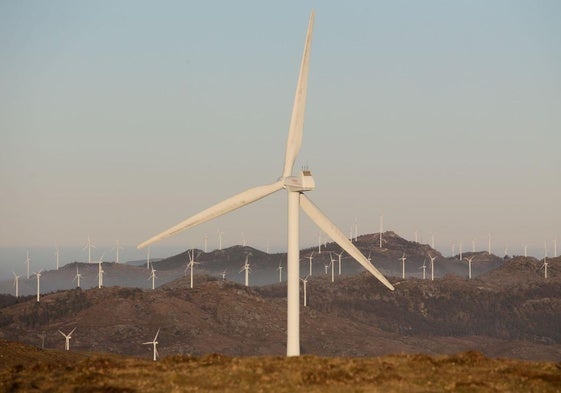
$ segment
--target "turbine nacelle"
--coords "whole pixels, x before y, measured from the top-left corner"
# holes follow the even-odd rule
[[[289,176],[282,179],[283,184],[284,188],[291,192],[299,192],[310,191],[315,188],[315,182],[312,175],[311,171],[307,169],[301,170],[300,176]]]

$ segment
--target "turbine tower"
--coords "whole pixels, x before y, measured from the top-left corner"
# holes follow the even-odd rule
[[[78,265],[76,265],[76,274],[74,279],[73,280],[74,283],[76,280],[77,286],[78,289],[80,286],[80,279],[83,277],[82,274],[79,273]]]
[[[312,266],[313,254],[313,250],[310,255],[305,258],[308,258],[309,260],[309,276],[312,276]]]
[[[330,253],[330,257],[331,275],[331,282],[335,282],[334,281],[335,272],[334,274],[335,265],[335,259],[333,257],[331,251]]]
[[[26,264],[27,272],[27,276],[26,274],[27,280],[29,280],[30,274],[29,276],[30,270],[30,263],[29,250],[27,250]]]
[[[116,243],[113,249],[114,249],[116,253],[115,260],[116,263],[119,263],[119,258],[120,250],[121,250],[124,248],[120,245],[119,240],[116,240]]]
[[[14,281],[13,286],[15,286],[15,297],[18,298],[19,296],[19,278],[22,276],[17,275],[14,271],[13,273],[14,277]]]
[[[57,245],[55,249],[55,254],[54,254],[56,257],[56,269],[58,272],[59,268],[59,263],[60,253],[58,245]]]
[[[250,254],[247,254],[245,260],[245,262],[242,268],[239,272],[240,273],[243,271],[245,271],[245,285],[246,287],[249,286],[249,273],[251,270],[248,260]]]
[[[488,233],[488,255],[491,255],[491,233]]]
[[[459,259],[460,261],[464,258],[462,256],[463,254],[462,245],[462,241],[460,241],[459,246]]]
[[[156,289],[155,288],[156,270],[153,267],[153,263],[151,266],[151,271],[150,275],[148,279],[152,281],[151,282],[152,290]]]
[[[281,261],[279,261],[279,265],[277,269],[279,273],[279,283],[283,282],[282,281],[282,273],[283,267],[281,263]]]
[[[64,333],[60,330],[58,330],[59,333],[65,337],[65,350],[67,350],[67,352],[70,348],[70,341],[72,333],[76,330],[76,326],[74,329],[67,334]]]
[[[148,247],[147,250],[147,269],[151,268],[150,267],[150,247]]]
[[[322,236],[322,232],[320,231],[318,235],[318,254],[321,254]]]
[[[426,278],[426,259],[424,259],[423,264],[419,269],[422,269],[423,271],[423,280],[427,279]]]
[[[342,271],[342,256],[344,253],[344,251],[343,250],[340,254],[335,253],[338,257],[338,274],[341,275]]]
[[[86,244],[83,249],[85,250],[87,247],[88,251],[88,263],[91,263],[91,250],[92,248],[96,248],[95,246],[91,240],[89,235],[88,234],[88,239]]]
[[[37,292],[36,296],[37,302],[40,302],[40,285],[41,271],[43,270],[41,270],[37,272],[34,272],[35,277],[36,275],[37,281]]]
[[[207,253],[208,236],[205,232],[204,235],[204,252]]]
[[[304,279],[300,278],[303,284],[303,306],[306,307],[307,307],[307,284],[309,276],[306,276]]]
[[[185,275],[188,268],[189,270],[190,268],[190,287],[192,290],[193,286],[194,268],[194,265],[197,265],[201,263],[195,261],[196,257],[194,253],[195,251],[194,249],[189,251],[188,250],[189,262],[187,265],[185,271]]]
[[[548,265],[549,265],[547,261],[547,257],[544,258],[544,262],[543,265],[539,268],[541,269],[539,270],[544,269],[544,278],[547,279],[548,277]]]
[[[407,258],[406,259],[405,254],[404,252],[401,258],[399,258],[402,262],[402,279],[405,279],[405,262]]]
[[[472,277],[472,261],[474,258],[474,256],[470,256],[472,257],[467,257],[464,259],[468,261],[468,278],[471,279]]]
[[[434,262],[436,258],[437,257],[433,257],[429,255],[429,257],[431,260],[431,280],[434,281]]]
[[[217,230],[219,242],[219,250],[222,250],[222,237],[224,233],[224,232],[219,229]]]
[[[102,288],[103,286],[103,279],[104,269],[103,271],[102,266],[103,260],[102,262],[103,254],[102,256],[98,262],[98,288]]]
[[[157,345],[158,343],[157,338],[159,334],[160,328],[159,328],[153,340],[149,342],[144,342],[143,345],[153,345],[153,361],[156,361],[159,356],[157,349]]]
[[[182,231],[247,205],[282,189],[286,189],[288,196],[288,220],[287,236],[288,240],[287,255],[287,356],[300,356],[299,289],[299,209],[300,206],[313,222],[387,287],[393,291],[393,286],[366,258],[327,217],[316,206],[304,193],[315,189],[315,183],[310,171],[306,168],[297,176],[292,175],[294,163],[301,147],[303,130],[311,41],[314,17],[314,12],[312,11],[309,22],[289,129],[283,170],[280,178],[274,183],[253,188],[233,196],[201,212],[140,244],[138,248],[142,248]]]
[[[383,224],[383,215],[380,215],[380,227],[379,244],[379,248],[382,248],[382,242]]]

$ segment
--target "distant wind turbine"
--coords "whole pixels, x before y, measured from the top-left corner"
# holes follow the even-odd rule
[[[471,279],[472,277],[472,261],[474,258],[474,256],[470,256],[472,257],[466,257],[465,260],[468,261],[468,278]]]
[[[143,345],[153,345],[153,361],[156,361],[159,356],[157,349],[157,345],[158,343],[157,338],[159,334],[160,328],[159,328],[153,340],[149,342],[144,342]]]
[[[114,249],[116,253],[115,260],[116,263],[119,263],[119,258],[120,250],[121,250],[125,249],[120,245],[119,240],[116,240],[116,243],[113,249]]]
[[[279,273],[279,283],[282,282],[282,273],[283,267],[281,261],[279,261],[279,265],[277,269]]]
[[[463,259],[462,254],[463,256],[462,241],[460,241],[459,246],[459,260],[461,261]]]
[[[42,274],[41,273],[42,270],[41,270],[37,272],[34,272],[35,277],[36,275],[37,281],[37,292],[36,301],[39,302],[40,302],[40,279]]]
[[[554,257],[556,258],[558,256],[557,253],[557,240],[556,238],[553,240],[554,244]]]
[[[221,273],[222,279],[222,281],[225,281],[225,277],[226,277],[227,270],[226,269]]]
[[[102,288],[103,286],[103,277],[104,271],[102,267],[103,260],[102,262],[103,254],[102,256],[97,263],[98,263],[98,288]]]
[[[73,283],[75,280],[77,284],[77,288],[81,287],[80,286],[80,279],[83,277],[82,274],[79,273],[78,264],[76,264],[76,274],[74,280],[73,278]]]
[[[27,280],[29,280],[30,274],[30,263],[29,250],[27,250],[26,264],[27,270]]]
[[[222,239],[224,232],[219,229],[217,231],[218,235],[219,245],[219,250],[222,250]]]
[[[55,249],[55,254],[54,254],[56,257],[56,269],[58,272],[59,268],[59,263],[60,253],[58,245],[57,245]]]
[[[549,265],[547,261],[547,257],[544,258],[544,262],[543,265],[539,268],[541,269],[539,270],[544,269],[544,278],[547,279],[548,277],[548,265]]]
[[[429,255],[429,257],[431,260],[431,280],[434,281],[434,262],[436,258],[437,257],[433,257]]]
[[[147,250],[147,264],[146,266],[148,270],[150,267],[150,247],[148,247]]]
[[[59,333],[65,337],[65,350],[67,350],[67,352],[70,348],[70,342],[71,336],[76,329],[76,327],[73,329],[67,334],[64,333],[60,330],[58,330]]]
[[[382,241],[383,225],[383,215],[380,215],[380,226],[379,243],[379,248],[382,248],[382,244],[383,240]]]
[[[524,245],[524,256],[527,257],[528,256],[527,251],[527,245]]]
[[[491,255],[491,233],[488,233],[488,255]]]
[[[304,279],[300,278],[303,284],[303,306],[306,307],[307,307],[307,284],[309,276],[306,276]]]
[[[334,278],[335,274],[334,272],[335,264],[335,259],[333,257],[331,251],[330,253],[330,257],[331,275],[331,281],[334,282]]]
[[[322,234],[320,230],[318,237],[318,254],[321,254],[322,236]]]
[[[405,262],[407,258],[406,259],[405,254],[404,252],[401,258],[399,258],[402,262],[402,279],[405,279]]]
[[[193,288],[194,272],[194,266],[200,264],[200,263],[195,261],[196,257],[194,248],[193,250],[188,251],[189,262],[186,267],[185,271],[185,275],[188,268],[189,270],[190,268],[190,286],[191,290]]]
[[[83,249],[88,249],[88,263],[91,263],[91,250],[92,248],[96,248],[92,241],[91,240],[89,235],[88,234],[88,239],[86,244]]]
[[[309,64],[309,59],[314,16],[313,10],[309,22],[304,51],[299,74],[287,142],[284,167],[281,177],[274,183],[250,189],[227,199],[159,234],[140,244],[139,248],[147,246],[177,233],[185,229],[195,226],[249,204],[280,190],[285,189],[288,195],[288,215],[287,282],[287,356],[300,356],[299,281],[299,207],[327,234],[389,289],[394,289],[387,279],[373,266],[368,262],[364,256],[328,218],[316,206],[304,193],[315,189],[315,183],[310,171],[306,168],[297,176],[292,175],[294,164],[302,143],[303,128]]]
[[[423,264],[419,269],[422,269],[423,273],[423,280],[427,279],[426,278],[426,259],[424,259]]]
[[[342,256],[344,253],[344,251],[340,251],[342,252],[338,254],[336,253],[335,253],[338,257],[338,274],[341,275],[342,271]]]
[[[245,262],[242,268],[239,272],[240,273],[243,271],[245,271],[245,285],[246,287],[249,286],[249,273],[251,270],[250,263],[249,265],[248,259],[251,254],[247,254],[245,260]]]
[[[204,237],[204,252],[207,253],[207,246],[208,240],[208,236],[205,232]]]
[[[305,258],[308,258],[309,260],[309,276],[313,275],[312,274],[312,266],[313,254],[313,250],[310,255]]]
[[[19,278],[22,276],[17,275],[14,271],[13,273],[14,277],[14,281],[13,286],[15,286],[15,297],[18,298],[19,296]]]
[[[328,269],[330,265],[329,263],[324,263],[325,274],[327,275],[328,273]]]
[[[157,278],[156,275],[156,271],[153,267],[153,263],[151,266],[151,272],[149,278],[151,281],[152,290],[156,289],[155,288],[155,279]]]

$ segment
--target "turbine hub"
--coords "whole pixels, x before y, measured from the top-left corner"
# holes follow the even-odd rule
[[[289,176],[284,178],[284,188],[292,192],[299,192],[310,191],[315,188],[315,182],[311,173],[310,169],[305,169],[301,171],[300,176]]]

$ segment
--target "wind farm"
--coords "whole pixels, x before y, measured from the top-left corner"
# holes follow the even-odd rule
[[[561,355],[558,327],[561,260],[557,253],[559,211],[558,154],[560,115],[556,108],[557,49],[550,37],[558,37],[557,12],[549,2],[526,19],[518,1],[500,11],[492,4],[483,14],[456,3],[454,15],[430,2],[405,11],[401,5],[356,5],[336,12],[329,3],[312,12],[300,4],[286,13],[287,5],[277,5],[272,19],[261,7],[196,5],[187,15],[183,4],[160,7],[138,3],[126,11],[101,5],[82,18],[80,6],[65,8],[66,17],[37,10],[43,22],[30,24],[29,6],[21,5],[16,19],[13,4],[0,5],[0,21],[9,34],[0,47],[6,84],[0,95],[7,134],[2,162],[0,273],[0,351],[6,360],[0,367],[0,390],[96,390],[100,385],[111,391],[172,391],[188,384],[200,389],[220,389],[224,375],[241,380],[236,390],[345,391],[358,390],[418,391],[430,381],[433,390],[554,391],[561,381],[556,365]],[[139,9],[150,10],[148,20],[137,19]],[[251,363],[253,356],[263,357],[261,365]],[[157,367],[160,375],[142,372]],[[114,37],[102,44],[100,36]]]

